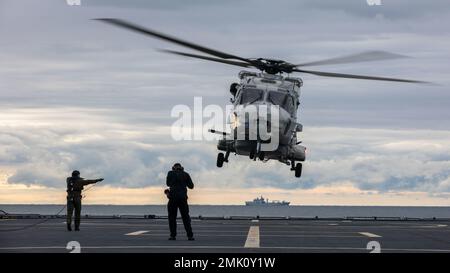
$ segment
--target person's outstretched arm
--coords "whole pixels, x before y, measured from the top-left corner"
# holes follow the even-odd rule
[[[92,184],[103,181],[105,179],[101,178],[100,179],[88,180],[84,180],[83,178],[82,182],[83,186],[90,184]]]

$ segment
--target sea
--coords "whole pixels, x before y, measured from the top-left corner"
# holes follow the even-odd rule
[[[441,207],[425,206],[421,207],[405,206],[271,206],[264,207],[233,205],[190,205],[190,212],[191,216],[196,217],[200,216],[209,217],[257,216],[264,217],[317,217],[321,218],[344,217],[397,217],[420,218],[450,218],[450,207]],[[167,215],[167,209],[166,205],[83,205],[82,212],[83,215],[96,215],[100,216],[123,215],[152,215],[163,216]],[[64,208],[64,205],[30,205],[26,204],[16,205],[0,205],[0,210],[5,213],[16,214],[33,214],[54,215]],[[65,214],[64,210],[61,214]]]

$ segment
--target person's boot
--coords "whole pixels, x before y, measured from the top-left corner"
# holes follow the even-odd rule
[[[71,224],[68,223],[67,225],[67,229],[68,231],[72,231]]]
[[[174,236],[170,236],[168,240],[176,240],[176,237]]]
[[[189,242],[190,241],[194,241],[196,239],[192,236],[190,237],[188,237]]]

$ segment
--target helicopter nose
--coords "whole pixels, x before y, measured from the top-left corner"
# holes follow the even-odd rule
[[[243,139],[248,140],[255,140],[259,139],[260,133],[269,133],[275,132],[276,129],[280,129],[279,126],[279,114],[272,111],[269,111],[260,107],[251,106],[247,106],[236,111],[232,114],[231,121],[231,129],[236,131],[239,136]]]

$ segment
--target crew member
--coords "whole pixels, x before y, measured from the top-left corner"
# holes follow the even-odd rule
[[[180,163],[173,164],[172,170],[168,172],[167,176],[166,183],[169,188],[169,191],[165,193],[169,199],[168,204],[168,218],[169,222],[170,234],[169,240],[176,240],[177,230],[177,225],[176,221],[178,208],[181,214],[184,226],[187,234],[188,240],[194,240],[191,224],[191,220],[189,214],[189,208],[187,200],[188,199],[187,192],[187,188],[192,189],[194,188],[194,185],[189,174],[183,170],[184,169]]]
[[[71,225],[73,212],[75,209],[75,231],[79,231],[80,223],[81,207],[82,191],[85,185],[96,183],[104,180],[103,178],[92,180],[87,180],[80,177],[80,172],[76,170],[72,172],[72,176],[67,178],[67,227],[68,231],[72,231]]]

